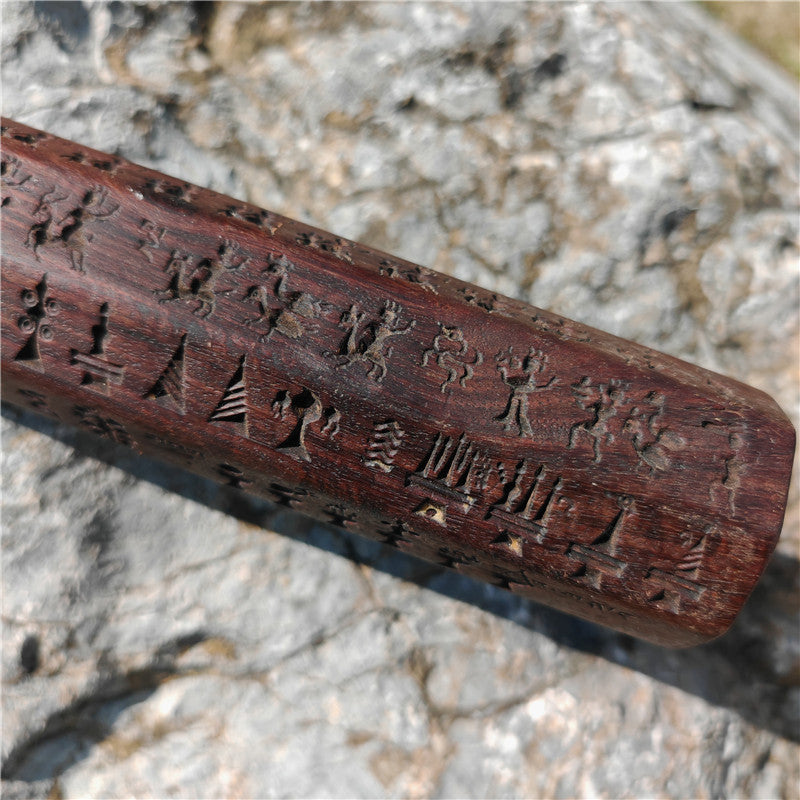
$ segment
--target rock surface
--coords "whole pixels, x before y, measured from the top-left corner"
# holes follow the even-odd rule
[[[700,649],[672,652],[630,640],[277,509],[8,407],[3,410],[3,793],[10,797],[797,797],[800,684],[798,621],[798,503],[795,491],[783,540],[762,582],[729,635]],[[798,88],[689,6],[662,5],[462,4],[96,4],[3,3],[2,50],[4,115],[279,211],[739,378],[772,393],[796,421],[798,332]]]

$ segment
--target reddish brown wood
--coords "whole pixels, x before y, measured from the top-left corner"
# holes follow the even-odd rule
[[[681,647],[724,633],[751,591],[779,537],[794,450],[794,430],[774,402],[763,393],[718,375],[311,227],[6,120],[2,132],[2,359],[3,397],[189,468],[593,621],[663,644]]]

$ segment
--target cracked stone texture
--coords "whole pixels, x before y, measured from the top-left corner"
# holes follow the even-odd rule
[[[800,682],[796,490],[779,552],[729,635],[705,647],[675,653],[633,641],[149,461],[8,407],[3,417],[3,792],[12,797],[797,797]],[[665,5],[405,4],[90,4],[45,2],[2,5],[3,113],[25,122],[296,217],[742,379],[768,391],[797,419],[798,287],[798,88],[692,7]]]

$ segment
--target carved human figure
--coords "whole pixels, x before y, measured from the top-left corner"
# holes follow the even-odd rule
[[[503,423],[504,430],[509,430],[516,426],[520,437],[533,437],[533,430],[530,423],[528,398],[532,393],[545,390],[558,382],[556,375],[539,384],[538,379],[545,371],[548,358],[540,351],[530,347],[526,355],[522,357],[515,354],[512,344],[508,349],[497,354],[495,361],[503,382],[511,390],[505,411],[494,419]]]
[[[55,208],[58,203],[68,199],[68,195],[59,195],[56,189],[49,190],[42,195],[33,213],[33,222],[26,238],[26,245],[32,248],[35,256],[39,258],[39,248],[59,241],[69,253],[72,268],[79,272],[84,272],[85,248],[94,236],[86,228],[87,224],[93,220],[102,220],[110,217],[118,211],[120,205],[110,200],[106,187],[95,186],[85,192],[77,203],[73,200],[72,207],[64,216],[57,220],[55,214]]]
[[[108,190],[103,187],[93,187],[83,195],[79,204],[71,209],[68,213],[60,222],[61,229],[59,237],[69,253],[73,269],[80,272],[84,272],[85,247],[93,239],[93,234],[86,230],[86,224],[92,220],[102,220],[110,217],[118,211],[119,205],[109,199]]]
[[[153,263],[153,255],[151,251],[157,249],[161,243],[166,233],[166,229],[157,225],[150,220],[145,219],[141,222],[138,230],[140,237],[137,249],[143,253],[149,262]]]
[[[726,437],[715,448],[719,455],[719,459],[722,463],[716,478],[709,484],[709,498],[713,501],[717,501],[718,496],[722,495],[730,513],[735,515],[736,509],[735,501],[737,491],[741,485],[742,475],[746,468],[746,463],[742,456],[742,451],[746,443],[745,438],[741,430],[731,425],[716,425],[707,428],[721,438]]]

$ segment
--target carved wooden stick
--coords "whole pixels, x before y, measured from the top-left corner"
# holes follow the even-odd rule
[[[3,397],[210,476],[591,620],[661,643],[678,646],[701,642],[726,630],[755,584],[779,536],[792,462],[794,431],[773,400],[753,389],[672,358],[271,213],[6,120],[2,130]]]

